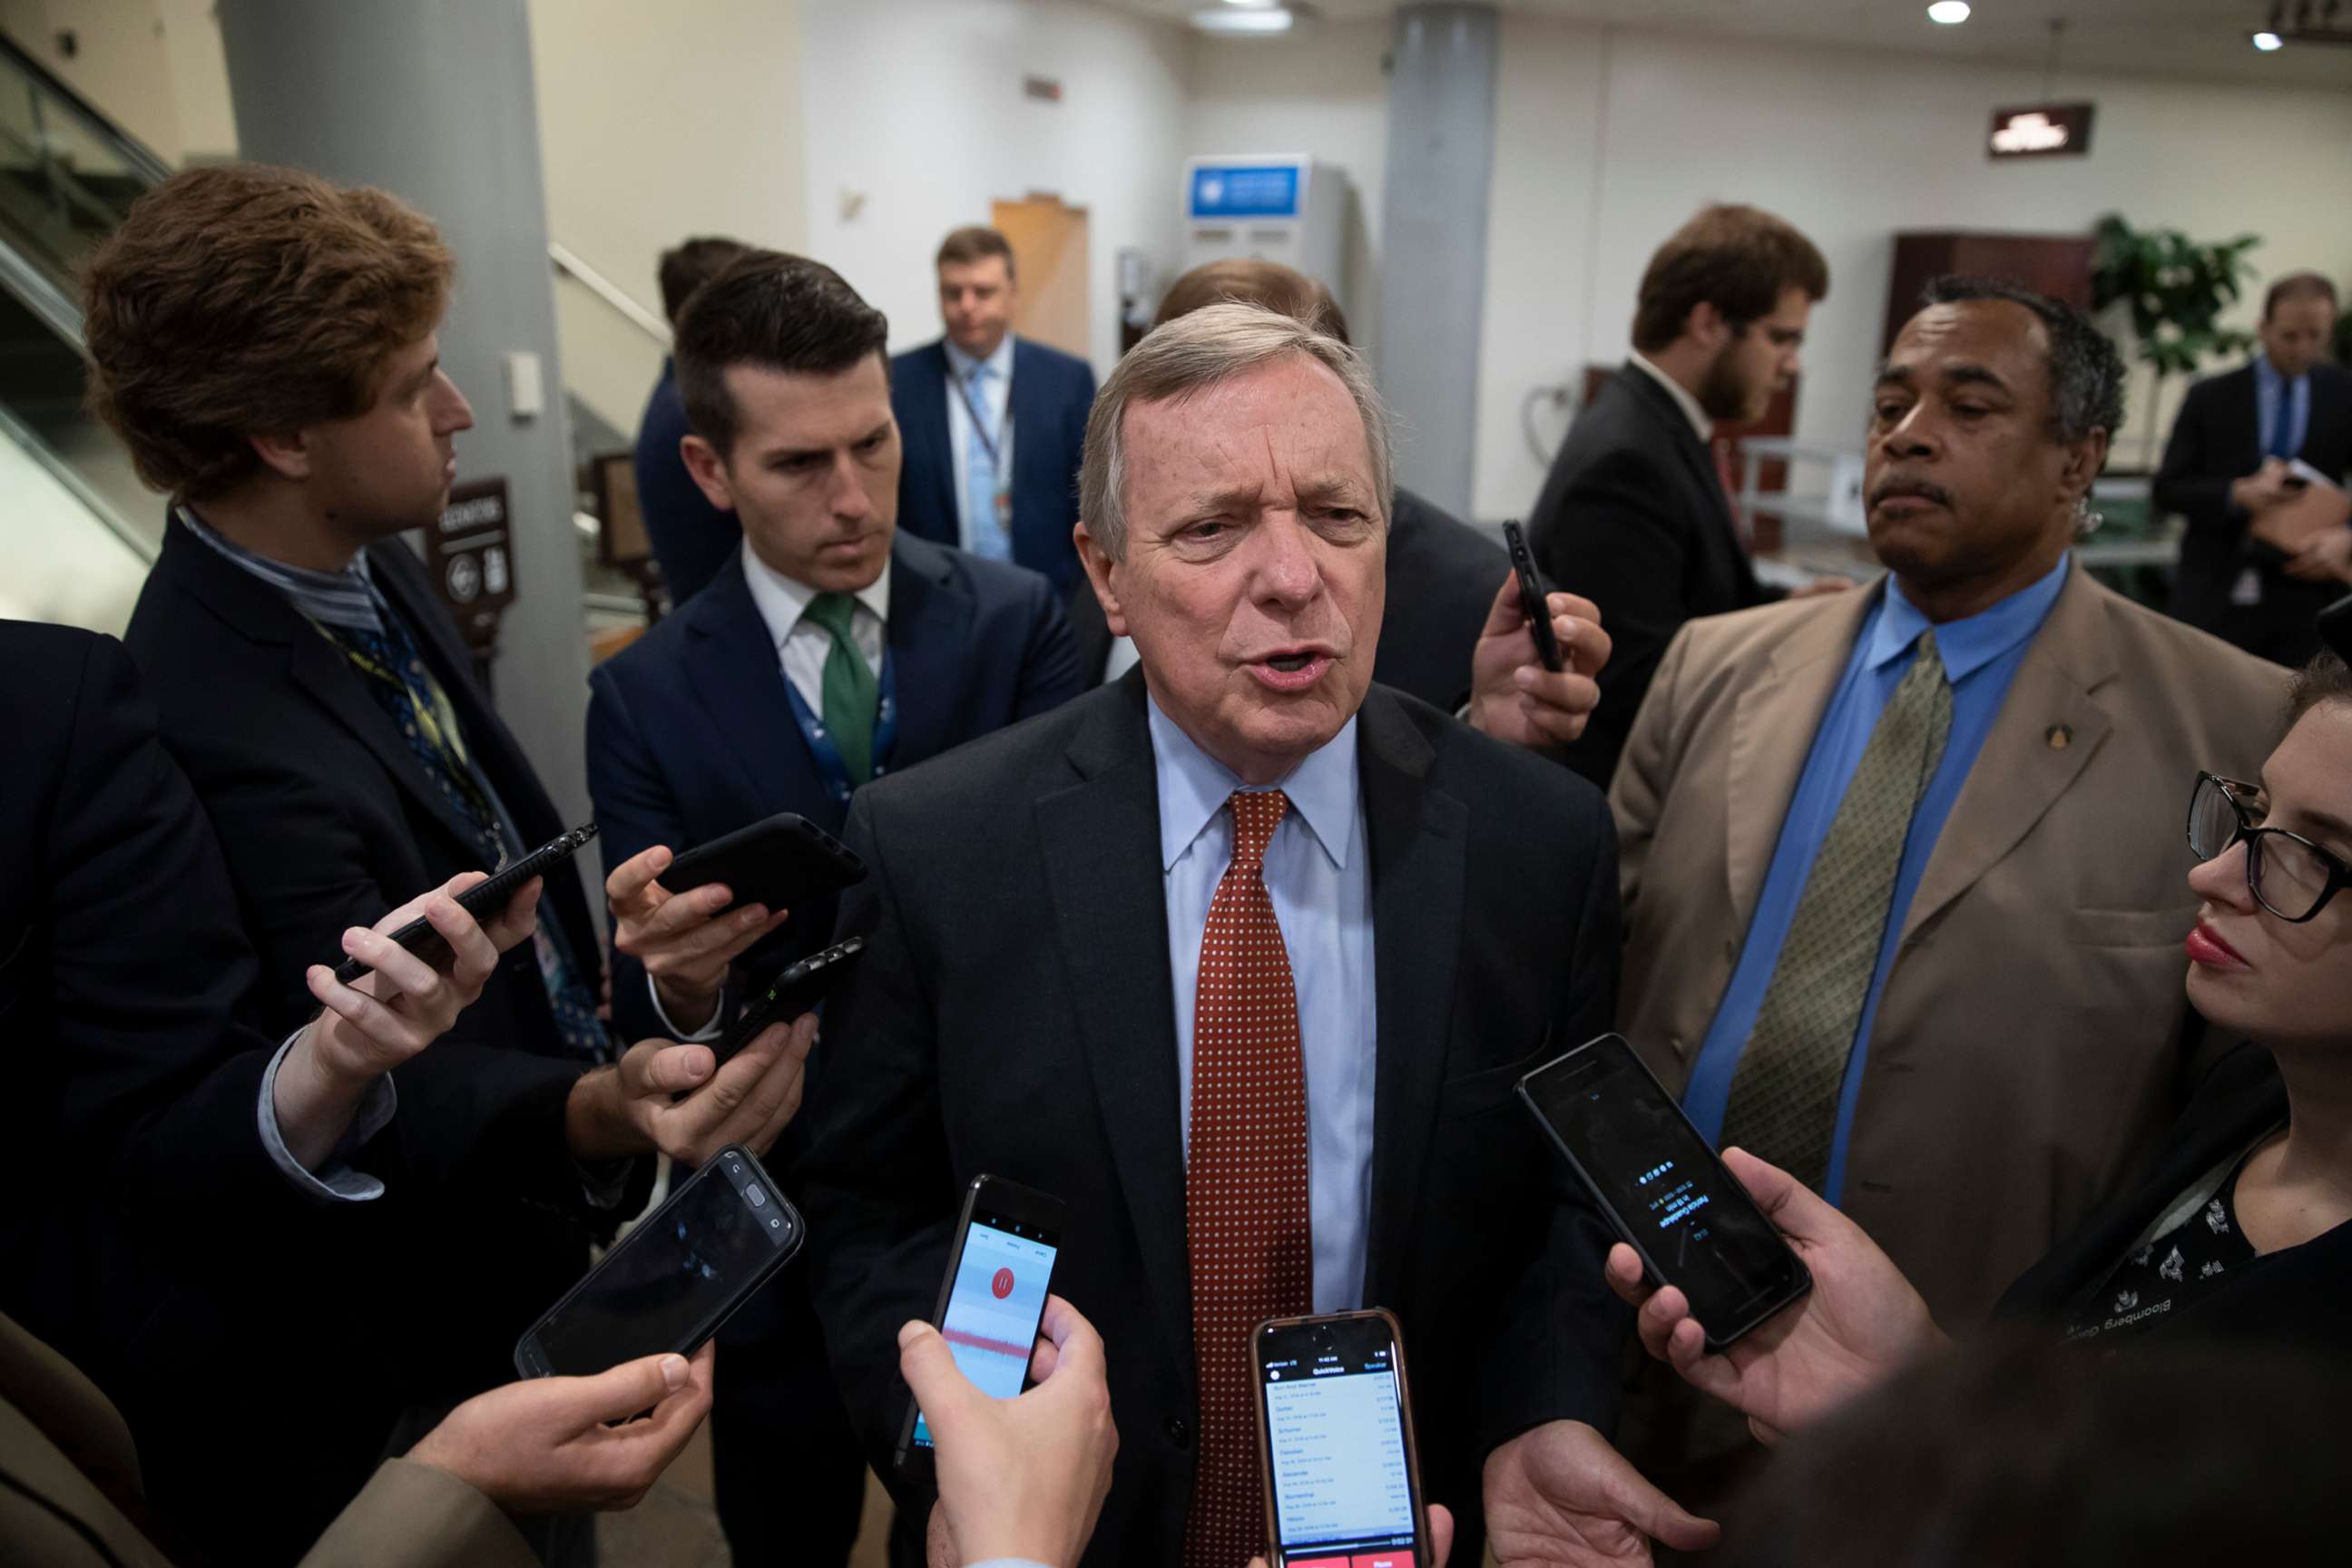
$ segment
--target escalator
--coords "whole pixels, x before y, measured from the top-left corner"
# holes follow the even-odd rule
[[[5,37],[0,37],[0,616],[60,621],[120,633],[161,541],[162,500],[141,484],[121,443],[84,409],[85,374],[76,269],[91,249],[121,223],[131,201],[172,172],[163,159],[124,133]]]

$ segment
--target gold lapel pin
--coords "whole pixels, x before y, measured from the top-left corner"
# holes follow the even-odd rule
[[[2063,723],[2051,726],[2046,734],[2047,744],[2053,751],[2063,751],[2071,744],[2072,728]]]

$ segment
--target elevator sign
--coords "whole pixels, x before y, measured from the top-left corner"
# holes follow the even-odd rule
[[[1192,221],[1245,218],[1297,219],[1301,215],[1303,172],[1297,163],[1220,165],[1202,163],[1192,167],[1187,213]]]
[[[2094,104],[2086,103],[2054,104],[1996,110],[1992,115],[1988,143],[1988,156],[1995,160],[2039,157],[2086,155],[2090,150]]]

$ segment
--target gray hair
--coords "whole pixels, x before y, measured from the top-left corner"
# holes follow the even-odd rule
[[[2042,320],[2049,339],[2048,373],[2055,437],[2063,443],[2083,440],[2096,428],[2112,437],[2120,430],[2125,416],[2126,364],[2112,341],[2076,307],[2005,280],[1967,276],[1941,276],[1929,281],[1921,300],[1925,306],[2000,300],[2021,306]]]
[[[1257,367],[1293,355],[1307,357],[1331,371],[1347,389],[1361,418],[1371,458],[1375,504],[1385,526],[1391,508],[1392,457],[1389,418],[1363,358],[1346,342],[1315,331],[1295,318],[1255,305],[1230,302],[1207,306],[1155,328],[1121,361],[1097,395],[1086,430],[1079,485],[1080,515],[1094,540],[1115,561],[1124,561],[1127,542],[1125,416],[1139,403],[1181,401]]]

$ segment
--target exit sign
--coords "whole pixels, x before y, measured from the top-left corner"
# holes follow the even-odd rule
[[[1998,109],[1992,113],[1987,153],[1992,160],[2086,155],[2090,149],[2094,105],[2086,102]]]

